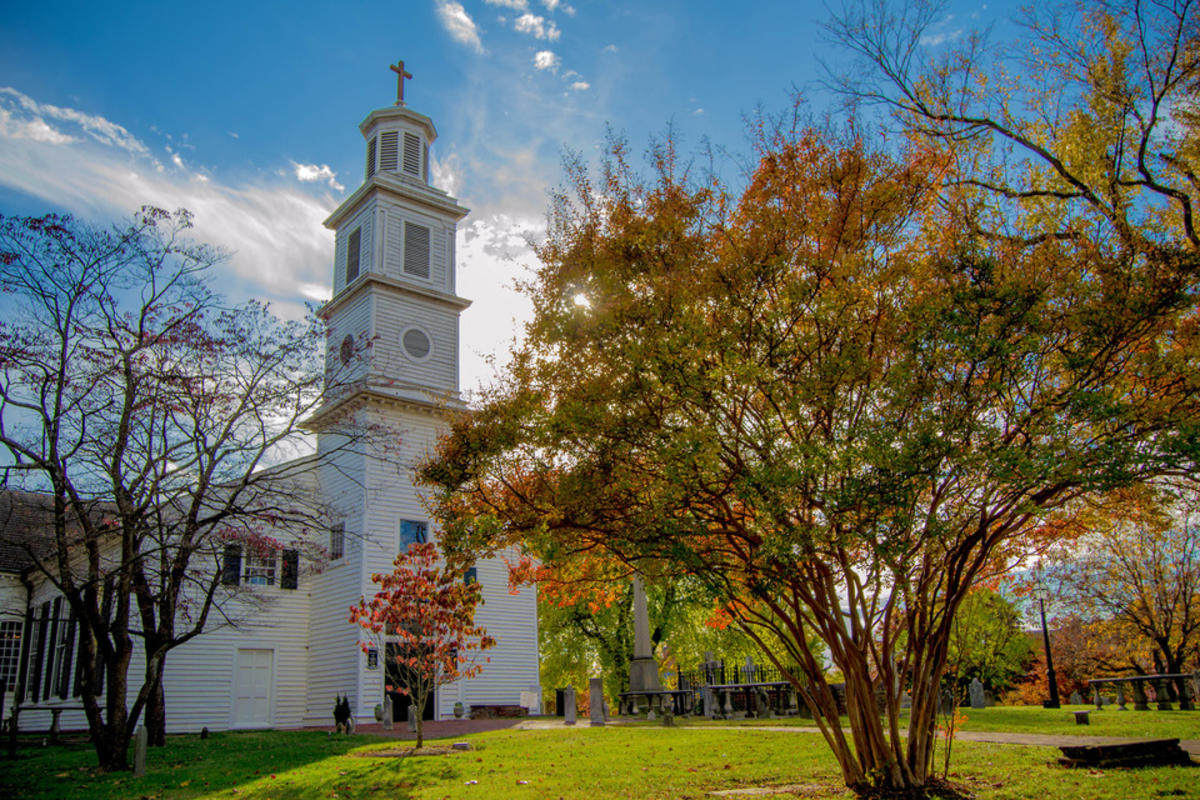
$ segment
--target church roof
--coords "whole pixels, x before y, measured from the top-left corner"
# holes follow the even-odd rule
[[[55,547],[53,498],[50,494],[10,489],[2,489],[0,493],[0,572],[22,573],[36,565],[35,558],[44,558],[50,555]],[[102,506],[97,504],[96,511],[102,511]]]

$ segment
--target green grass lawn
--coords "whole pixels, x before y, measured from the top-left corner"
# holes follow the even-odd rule
[[[1094,706],[1081,705],[1052,709],[1030,706],[997,706],[984,709],[961,709],[968,719],[962,730],[1018,733],[1196,739],[1200,739],[1200,711],[1152,711],[1117,710],[1115,706],[1105,706],[1104,710],[1097,712]],[[1088,725],[1076,725],[1072,711],[1091,709]]]
[[[1079,705],[1053,709],[1030,706],[996,706],[984,709],[961,708],[959,712],[967,718],[960,730],[987,732],[1005,732],[1030,734],[1200,739],[1200,711],[1120,711],[1108,706],[1096,713],[1094,706]],[[704,721],[696,724],[716,727],[727,725],[758,727],[787,726],[813,727],[813,720],[797,717],[770,720]],[[1072,711],[1090,709],[1089,725],[1076,725]]]
[[[835,765],[820,737],[809,733],[730,730],[690,724],[679,728],[642,726],[494,732],[467,737],[474,749],[436,757],[372,758],[360,754],[403,744],[366,736],[336,737],[313,731],[223,733],[202,742],[197,736],[171,736],[167,747],[151,750],[145,778],[95,774],[93,753],[84,745],[23,749],[17,761],[0,761],[0,798],[68,798],[72,800],[225,798],[229,800],[393,798],[579,798],[700,798],[714,790],[763,785],[800,784],[810,788],[798,796],[850,798],[840,787]],[[968,787],[980,798],[1108,798],[1115,799],[1200,796],[1200,768],[1159,768],[1136,770],[1070,770],[1051,764],[1058,754],[1056,749],[956,742],[950,778]]]

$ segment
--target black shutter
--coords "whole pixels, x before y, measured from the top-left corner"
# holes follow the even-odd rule
[[[79,644],[75,667],[73,697],[79,697],[82,693],[82,688],[86,677],[84,673],[85,663],[85,651],[83,637],[90,636],[90,631],[86,623],[79,626]]]
[[[55,677],[55,665],[58,648],[59,628],[62,623],[59,618],[61,614],[61,606],[62,598],[58,597],[54,600],[51,613],[51,621],[48,647],[46,653],[45,675],[43,694],[43,700],[49,700],[54,689]]]
[[[20,658],[18,665],[17,681],[15,703],[20,703],[24,701],[26,689],[29,678],[28,672],[30,641],[33,635],[34,617],[33,607],[27,607],[21,641]]]
[[[237,544],[229,544],[225,546],[222,574],[222,583],[226,585],[235,586],[239,584],[240,580],[242,553],[241,545]]]
[[[353,282],[359,274],[361,251],[361,226],[350,233],[347,243],[346,284]]]
[[[298,561],[299,555],[297,550],[283,550],[280,583],[281,588],[295,590],[298,586]]]
[[[65,643],[65,649],[58,677],[57,694],[62,699],[67,699],[70,690],[72,659],[74,655],[76,632],[76,617],[73,607],[70,612]]]
[[[41,608],[41,617],[39,621],[37,649],[35,656],[32,687],[32,691],[29,696],[33,702],[37,702],[44,665],[45,649],[50,613],[50,602],[44,602]]]

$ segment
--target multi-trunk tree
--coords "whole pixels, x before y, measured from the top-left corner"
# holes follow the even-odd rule
[[[161,740],[166,719],[161,684],[167,654],[214,624],[235,623],[255,611],[246,590],[229,591],[221,582],[225,545],[238,542],[274,559],[281,544],[319,556],[310,534],[330,524],[312,489],[318,457],[287,460],[302,445],[302,422],[319,407],[326,383],[336,391],[345,370],[325,371],[323,329],[318,321],[282,322],[262,304],[231,305],[209,287],[210,272],[223,255],[186,239],[190,215],[146,207],[127,228],[95,228],[68,217],[0,218],[0,269],[4,287],[0,345],[0,442],[7,454],[4,486],[41,492],[51,521],[49,550],[31,549],[37,570],[61,593],[79,630],[80,694],[101,768],[127,769],[128,744],[143,713],[153,738]],[[144,674],[131,680],[129,672],[138,643],[143,651]],[[359,446],[361,436],[347,426],[339,449]],[[15,544],[29,543],[18,529]]]
[[[386,686],[387,690],[411,696],[415,711],[416,749],[421,749],[424,740],[423,711],[430,693],[438,687],[477,675],[487,659],[481,652],[495,646],[495,639],[474,622],[474,612],[481,598],[481,587],[455,564],[445,562],[434,543],[415,543],[395,559],[393,573],[372,575],[372,581],[381,588],[370,600],[364,599],[350,609],[350,622],[359,626],[365,634],[364,649],[375,648],[386,656],[390,646],[394,665],[387,673],[399,679]]]

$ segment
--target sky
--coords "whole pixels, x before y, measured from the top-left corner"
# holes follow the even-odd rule
[[[829,12],[823,3],[692,0],[395,0],[391,2],[227,2],[23,2],[0,0],[0,215],[71,213],[98,225],[125,220],[143,203],[193,211],[196,237],[231,252],[216,282],[232,299],[266,298],[280,315],[297,316],[306,302],[329,299],[334,236],[321,223],[363,180],[365,146],[357,125],[372,110],[395,102],[396,76],[388,66],[402,59],[413,76],[404,89],[408,107],[432,117],[440,135],[431,152],[432,181],[472,210],[458,228],[458,293],[475,302],[461,317],[461,385],[468,391],[487,381],[521,330],[528,306],[513,285],[535,263],[526,243],[543,231],[549,191],[561,184],[563,153],[598,156],[609,130],[627,138],[635,154],[670,129],[685,157],[715,147],[726,169],[738,170],[750,153],[746,121],[758,111],[784,112],[799,91],[819,114],[837,102],[822,86],[823,69],[839,70],[849,62],[820,32]],[[980,28],[1006,24],[1014,6],[1002,0],[992,5],[951,2],[929,33],[931,51]]]

